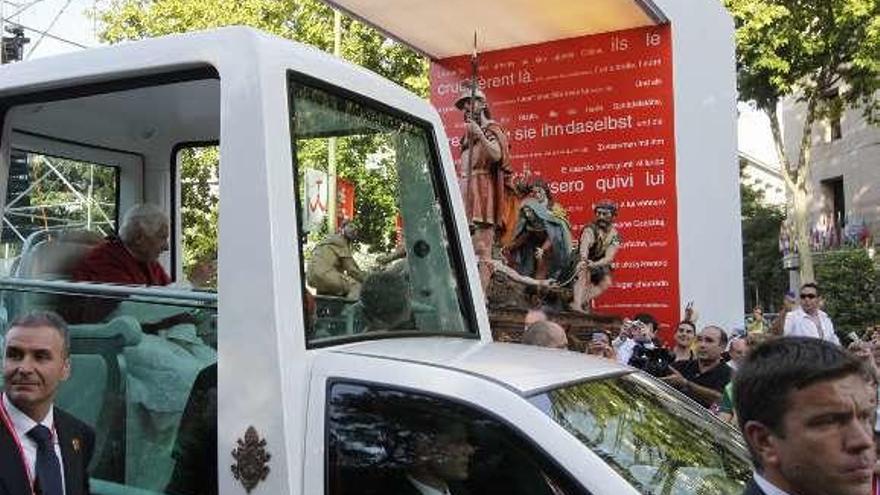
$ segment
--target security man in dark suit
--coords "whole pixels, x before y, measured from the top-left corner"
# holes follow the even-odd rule
[[[3,367],[4,389],[0,405],[0,495],[86,495],[90,493],[87,469],[93,452],[94,432],[89,426],[53,405],[59,384],[70,376],[69,339],[67,324],[57,315],[49,311],[25,314],[12,322],[5,336]]]
[[[803,337],[787,337],[766,342],[753,349],[738,370],[734,382],[734,401],[740,428],[751,452],[755,468],[754,478],[744,491],[744,495],[865,495],[871,493],[873,470],[876,459],[873,432],[878,389],[872,373],[861,362],[835,345],[819,339]]]

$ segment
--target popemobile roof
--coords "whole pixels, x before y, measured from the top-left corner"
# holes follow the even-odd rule
[[[377,99],[381,96],[393,97],[401,110],[426,119],[431,119],[421,98],[369,70],[341,59],[311,46],[272,35],[249,27],[232,26],[212,30],[171,35],[85,50],[0,66],[0,98],[24,92],[30,93],[81,84],[164,73],[207,65],[214,66],[224,77],[224,72],[260,64],[267,67],[281,66],[338,84]]]
[[[633,370],[608,359],[555,349],[506,343],[490,343],[467,339],[431,338],[414,338],[379,340],[352,344],[334,348],[334,352],[416,363],[460,372],[481,377],[499,384],[525,397],[562,385],[623,374]]]
[[[652,0],[478,0],[324,0],[329,4],[373,26],[433,59],[438,59],[471,53],[473,49],[473,36],[477,34],[479,52],[488,51],[663,23],[667,20]]]

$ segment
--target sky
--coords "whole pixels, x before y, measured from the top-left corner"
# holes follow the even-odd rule
[[[758,159],[767,165],[778,168],[778,159],[770,128],[770,120],[766,113],[755,109],[753,105],[740,102],[738,106],[739,113],[738,124],[738,150]]]
[[[99,45],[95,31],[95,25],[87,12],[109,0],[0,0],[4,17],[8,22],[19,23],[25,27],[37,30],[26,30],[25,34],[32,40],[25,48],[26,59],[42,57],[84,49],[75,45],[47,37],[41,39],[40,32],[52,27],[50,34],[91,48]],[[12,15],[21,9],[25,10],[17,16]],[[54,26],[52,21],[57,17]]]

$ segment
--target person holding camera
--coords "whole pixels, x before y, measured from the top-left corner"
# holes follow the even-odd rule
[[[655,338],[658,322],[650,315],[645,313],[637,315],[633,321],[624,323],[618,343],[618,361],[641,370],[656,377],[666,376],[670,373],[669,366],[674,360],[674,356]],[[620,343],[621,338],[628,338],[628,340]],[[626,354],[622,357],[620,353]]]
[[[590,339],[586,345],[585,353],[589,355],[593,355],[616,361],[617,357],[613,347],[612,347],[607,333],[597,329],[590,335]]]
[[[696,359],[675,362],[670,367],[671,374],[660,379],[680,391],[705,407],[710,408],[719,402],[724,387],[730,382],[732,374],[731,368],[723,363],[721,357],[728,343],[728,336],[722,328],[715,326],[706,326],[697,337]]]
[[[649,314],[643,313],[635,316],[633,320],[625,319],[618,336],[612,343],[619,362],[623,364],[627,364],[632,365],[630,361],[634,354],[637,347],[650,349],[656,346],[654,340],[656,330],[658,326],[657,321]]]

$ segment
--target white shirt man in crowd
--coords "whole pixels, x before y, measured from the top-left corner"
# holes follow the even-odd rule
[[[637,344],[649,349],[654,349],[653,340],[657,330],[658,324],[655,318],[647,313],[643,313],[635,316],[633,320],[625,320],[619,336],[612,342],[618,361],[623,364],[629,364]]]
[[[839,340],[835,333],[832,321],[826,313],[820,309],[820,292],[816,283],[805,283],[800,290],[800,307],[790,312],[786,316],[784,328],[784,336],[800,336],[816,338],[840,345]]]
[[[737,369],[744,359],[748,350],[748,345],[747,340],[743,337],[737,337],[729,341],[728,352],[730,359],[726,364],[734,371]]]

